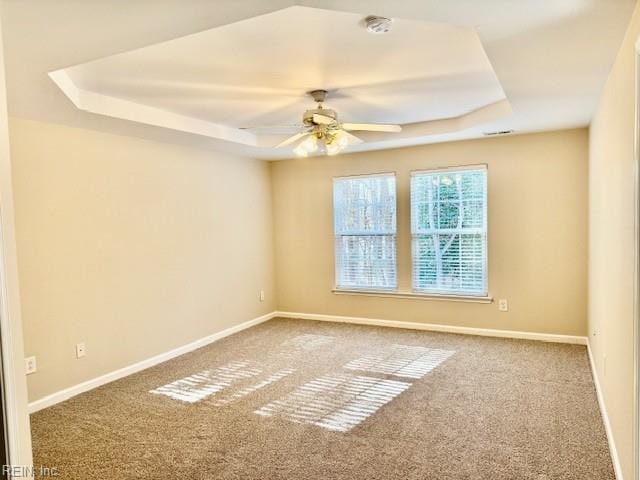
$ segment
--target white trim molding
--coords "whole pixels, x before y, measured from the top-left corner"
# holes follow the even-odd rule
[[[4,51],[0,27],[0,329],[1,333],[0,344],[1,359],[0,365],[4,388],[4,412],[4,421],[8,464],[29,469],[32,465],[32,446],[27,401],[28,395],[24,359],[23,332],[20,298],[19,277],[17,262],[15,231],[15,218],[13,193],[6,93]],[[27,478],[26,471],[20,470],[21,474],[11,478]]]
[[[160,127],[196,134],[227,141],[252,146],[257,146],[257,137],[252,132],[209,122],[204,120],[179,114],[108,95],[101,94],[78,87],[69,74],[67,68],[49,72],[49,76],[78,109],[86,111]]]
[[[479,328],[368,318],[294,312],[274,311],[194,341],[185,345],[68,388],[59,391],[29,403],[29,412],[33,413],[69,399],[77,395],[141,371],[215,342],[231,335],[275,318],[286,318],[367,325],[473,335],[506,338],[524,339],[560,343],[586,345],[598,401],[607,437],[614,470],[617,480],[623,480],[619,459],[591,350],[587,337],[516,331]]]
[[[380,326],[451,333],[506,338],[524,339],[560,343],[587,345],[587,337],[545,333],[528,332],[468,327],[392,320],[330,315],[294,312],[276,311],[273,317],[289,318],[311,320]]]
[[[136,363],[108,373],[54,393],[29,403],[29,412],[33,413],[69,399],[75,396],[111,382],[141,371],[215,342],[226,337],[269,320],[275,317],[276,311],[261,316],[228,328],[195,341]]]
[[[634,294],[633,305],[634,356],[633,379],[634,386],[633,391],[633,468],[635,480],[640,480],[640,36],[636,41],[634,51],[634,66],[635,70],[634,77],[634,157],[633,169],[634,189],[634,206],[633,213],[634,235],[634,281],[633,290]]]
[[[587,343],[587,351],[592,374],[596,392],[597,399],[607,437],[610,453],[615,475],[617,480],[624,480],[615,442],[612,429],[606,408],[602,391],[589,341]]]
[[[272,148],[277,142],[273,135],[257,135],[250,131],[210,122],[193,117],[183,115],[112,96],[99,93],[79,86],[74,79],[72,72],[81,66],[72,66],[47,73],[51,79],[78,109],[112,117],[204,136],[253,147]],[[403,125],[402,131],[394,135],[394,140],[408,139],[430,135],[440,135],[464,130],[477,125],[507,117],[512,114],[512,108],[507,98],[503,98],[456,117],[412,123]],[[366,144],[377,143],[381,145],[389,142],[385,132],[362,132],[361,135]],[[352,149],[358,152],[361,148]]]
[[[481,303],[488,304],[493,302],[493,296],[480,296],[426,293],[408,292],[392,290],[387,291],[379,290],[353,289],[343,289],[335,287],[332,291],[333,294],[340,295],[354,295],[390,298],[413,299],[440,301],[448,301],[472,303]]]
[[[465,327],[389,320],[292,312],[275,311],[253,319],[144,360],[59,391],[29,403],[29,412],[33,413],[69,399],[77,395],[141,371],[202,347],[233,334],[275,318],[287,318],[358,324],[463,334],[507,338],[525,339],[561,343],[587,345],[586,337],[538,333]]]

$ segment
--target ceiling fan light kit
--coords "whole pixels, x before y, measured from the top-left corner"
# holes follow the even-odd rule
[[[350,144],[347,132],[339,130],[334,133],[330,133],[326,132],[314,134],[308,134],[304,140],[300,141],[293,150],[296,155],[300,157],[307,157],[310,153],[322,152],[328,155],[336,155]]]
[[[303,122],[302,131],[288,138],[275,147],[282,148],[298,142],[293,151],[298,157],[306,157],[312,153],[321,152],[330,155],[336,155],[349,146],[361,143],[364,141],[349,132],[354,131],[400,132],[402,127],[398,125],[382,124],[352,123],[339,123],[336,110],[323,107],[328,91],[319,89],[308,92],[317,104],[317,108],[306,110],[303,114]]]

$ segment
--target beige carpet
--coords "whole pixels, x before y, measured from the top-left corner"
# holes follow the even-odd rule
[[[275,319],[173,360],[79,396],[32,415],[35,464],[55,467],[63,479],[156,479],[173,478],[204,479],[421,479],[614,480],[614,476],[587,358],[586,347],[307,321]]]

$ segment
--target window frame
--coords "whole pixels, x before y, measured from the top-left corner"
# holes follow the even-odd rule
[[[463,299],[476,298],[480,299],[491,298],[489,294],[489,207],[488,199],[489,195],[488,189],[489,179],[488,164],[471,164],[469,165],[463,165],[415,170],[410,171],[409,194],[410,214],[409,223],[409,233],[411,241],[411,293],[415,295],[454,298],[459,297]],[[414,260],[415,254],[414,242],[416,234],[413,231],[413,218],[414,210],[412,190],[412,180],[414,176],[433,174],[439,174],[449,172],[474,171],[480,170],[485,172],[484,201],[484,249],[485,253],[483,261],[483,269],[484,275],[483,290],[480,292],[466,292],[441,289],[431,289],[427,290],[415,287],[415,264]]]
[[[380,172],[339,176],[332,177],[332,212],[333,234],[334,264],[334,286],[332,291],[337,293],[341,292],[348,293],[361,293],[365,294],[370,293],[395,294],[398,290],[399,281],[398,274],[398,220],[397,216],[398,208],[398,177],[395,171]],[[339,271],[337,243],[338,236],[347,236],[345,235],[339,235],[336,230],[335,214],[336,216],[335,187],[336,182],[342,180],[366,178],[387,177],[390,176],[394,178],[395,196],[394,213],[395,225],[393,237],[394,251],[394,263],[393,261],[395,283],[394,287],[382,288],[368,287],[340,286],[338,281],[339,277]],[[363,237],[368,235],[359,235]]]

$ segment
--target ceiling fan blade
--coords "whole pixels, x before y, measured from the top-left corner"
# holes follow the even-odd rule
[[[343,129],[343,134],[348,140],[350,145],[354,145],[358,144],[363,143],[363,140],[356,136],[344,130]]]
[[[282,125],[278,126],[261,126],[241,127],[238,129],[252,131],[256,133],[263,134],[271,134],[275,135],[282,134],[282,135],[289,134],[293,134],[301,131],[306,126],[302,125]]]
[[[288,138],[276,146],[275,148],[279,148],[284,147],[293,143],[299,140],[308,135],[309,135],[309,132],[300,132]]]
[[[333,118],[325,115],[319,114],[314,114],[313,117],[313,122],[317,124],[321,124],[328,125],[335,123],[337,121]]]
[[[358,123],[342,123],[341,126],[344,130],[361,131],[367,131],[390,132],[399,132],[403,129],[400,125],[384,124]]]

